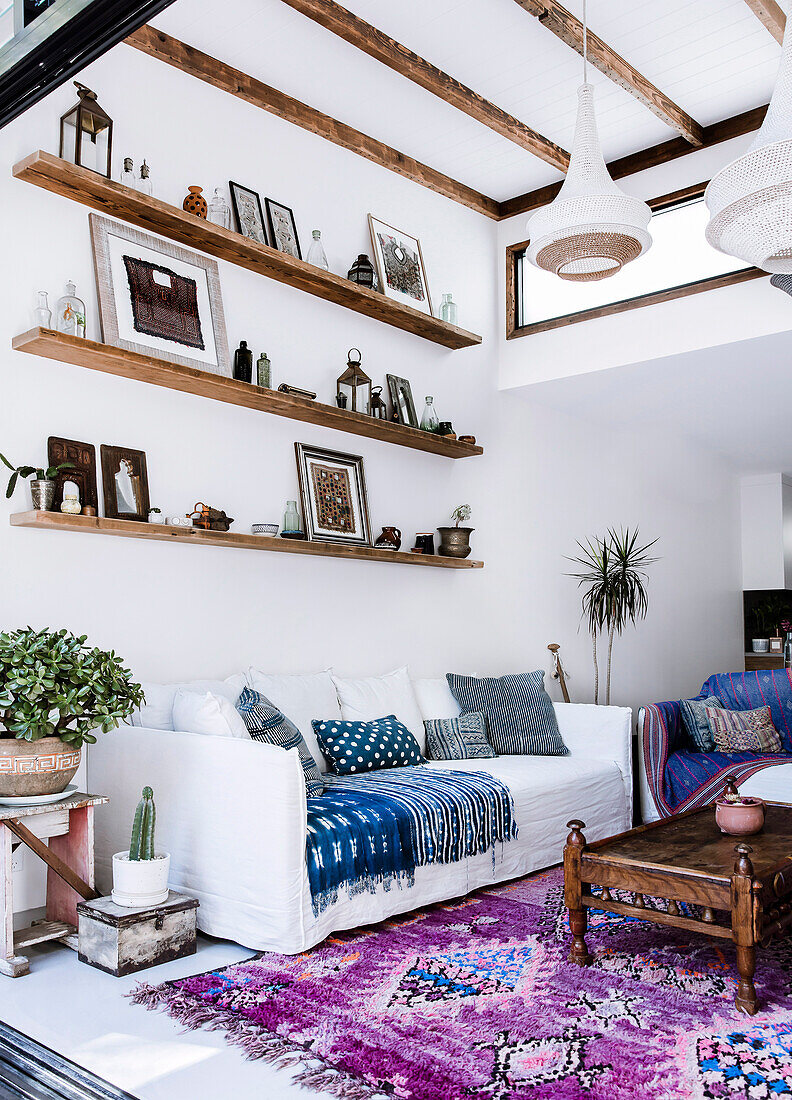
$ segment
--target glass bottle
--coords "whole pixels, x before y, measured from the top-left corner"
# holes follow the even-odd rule
[[[272,388],[271,363],[265,352],[262,352],[257,362],[257,383],[259,387],[270,389]]]
[[[451,324],[456,325],[458,315],[457,304],[453,302],[452,295],[449,293],[442,295],[442,299],[440,309],[440,319]]]
[[[136,184],[138,190],[143,193],[152,196],[153,194],[153,188],[150,176],[150,170],[145,158],[140,168],[140,174]]]
[[[79,337],[85,337],[85,306],[82,300],[76,296],[76,285],[70,281],[66,285],[66,293],[58,301],[56,307],[56,327],[59,332]]]
[[[282,534],[286,534],[301,533],[301,525],[299,513],[297,509],[297,505],[295,499],[287,501],[282,528]]]
[[[230,229],[231,220],[230,209],[223,195],[221,188],[215,188],[213,197],[208,206],[207,219],[210,222],[222,226],[223,228]]]
[[[788,670],[792,669],[792,631],[787,631],[784,646],[784,668]]]
[[[436,432],[439,426],[439,421],[433,405],[433,397],[428,395],[425,399],[425,405],[420,423],[420,429],[429,432]]]
[[[52,314],[48,304],[48,296],[46,291],[39,291],[37,294],[37,305],[35,311],[36,324],[42,328],[52,328]]]
[[[242,340],[234,355],[233,377],[241,382],[251,383],[252,379],[252,352],[248,347],[246,341]]]
[[[118,180],[124,185],[133,188],[137,187],[137,182],[135,178],[134,169],[134,163],[132,157],[125,157],[123,160],[123,168]]]
[[[329,271],[329,266],[326,254],[321,239],[321,232],[316,229],[312,231],[312,241],[307,254],[307,262],[318,267]]]

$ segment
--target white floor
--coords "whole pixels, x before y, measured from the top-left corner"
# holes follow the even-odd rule
[[[43,945],[29,949],[30,973],[17,979],[0,977],[0,1016],[7,1023],[143,1100],[215,1100],[226,1097],[236,1100],[292,1100],[327,1096],[300,1088],[292,1083],[293,1071],[277,1071],[262,1061],[250,1061],[236,1048],[227,1045],[221,1032],[185,1031],[161,1011],[150,1012],[129,1002],[123,995],[144,979],[152,984],[208,970],[250,957],[253,953],[237,945],[198,937],[198,954],[127,978],[116,978],[79,962],[75,953],[62,946]]]

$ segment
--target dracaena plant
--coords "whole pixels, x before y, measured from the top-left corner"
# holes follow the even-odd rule
[[[27,478],[34,474],[37,480],[53,480],[61,470],[73,467],[73,463],[68,461],[56,466],[51,466],[46,468],[27,465],[14,467],[4,455],[0,452],[0,461],[11,471],[6,492],[7,499],[13,495],[19,478]]]
[[[54,632],[47,629],[37,630],[28,628],[0,634],[0,737],[35,741],[52,735],[77,748],[96,741],[95,731],[109,732],[144,702],[142,686],[133,682],[131,673],[113,651],[104,651],[86,644],[86,636],[76,636],[64,629]]]

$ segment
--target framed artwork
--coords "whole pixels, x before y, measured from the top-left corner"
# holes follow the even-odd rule
[[[217,262],[192,251],[92,213],[89,217],[103,339],[106,343],[220,375],[231,376],[231,369]]]
[[[375,262],[382,292],[389,298],[432,316],[432,308],[427,279],[419,240],[383,222],[369,214],[368,218]]]
[[[260,244],[269,245],[260,197],[258,193],[230,180],[229,189],[237,227],[240,234]]]
[[[296,455],[305,528],[309,540],[357,546],[371,546],[371,538],[364,470],[362,457],[329,450],[295,442]]]
[[[107,518],[147,521],[150,504],[146,459],[145,452],[117,446],[101,445],[100,449],[103,485],[104,511]]]
[[[59,511],[63,498],[63,486],[66,481],[72,481],[77,485],[81,505],[94,507],[98,516],[98,499],[96,453],[95,445],[58,437],[48,437],[48,466],[57,466],[65,462],[71,462],[71,468],[59,472],[56,477],[56,486],[53,510]]]
[[[271,242],[273,247],[280,251],[286,252],[298,259],[302,258],[293,212],[290,208],[282,205],[266,197],[265,202]]]
[[[410,382],[400,377],[388,374],[386,376],[390,397],[394,412],[394,418],[399,423],[416,428],[419,428]]]

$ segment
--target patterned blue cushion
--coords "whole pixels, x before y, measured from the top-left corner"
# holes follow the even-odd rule
[[[251,738],[287,749],[298,748],[304,774],[307,797],[317,797],[323,794],[324,783],[316,763],[308,748],[302,735],[295,725],[262,694],[246,687],[241,694],[237,703],[237,708],[244,721]]]
[[[374,721],[313,720],[312,725],[323,751],[336,775],[349,775],[370,771],[426,763],[414,735],[393,714]]]
[[[531,673],[483,679],[448,673],[446,677],[451,691],[464,713],[482,712],[486,718],[488,740],[498,755],[567,755],[569,751],[561,738],[552,701],[544,688],[544,671],[538,670]]]
[[[692,751],[709,752],[715,751],[715,738],[705,711],[705,707],[724,709],[721,700],[716,696],[711,696],[700,700],[680,700],[680,706],[682,721],[689,739],[689,746],[684,746]]]
[[[475,711],[455,718],[430,720],[424,722],[426,732],[428,757],[434,760],[450,760],[494,758],[496,754],[487,740],[486,721],[483,714]]]

